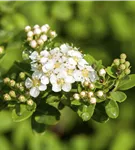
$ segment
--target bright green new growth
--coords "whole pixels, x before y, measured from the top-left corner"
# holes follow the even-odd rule
[[[109,118],[117,118],[119,114],[119,108],[118,103],[124,102],[127,97],[123,91],[131,88],[135,86],[135,74],[128,75],[131,73],[130,67],[131,69],[130,63],[125,59],[127,58],[126,54],[121,54],[120,58],[114,59],[113,63],[109,67],[104,67],[101,60],[98,61],[89,54],[83,56],[86,61],[87,61],[89,66],[95,66],[93,68],[96,72],[96,80],[92,81],[77,82],[73,83],[72,88],[69,92],[62,91],[58,92],[52,91],[52,87],[50,83],[45,91],[41,91],[38,97],[32,97],[28,88],[26,88],[25,81],[27,77],[32,78],[32,76],[29,58],[30,54],[35,51],[39,53],[44,49],[50,50],[55,48],[55,43],[53,39],[57,34],[53,31],[52,31],[48,25],[43,25],[40,31],[40,26],[34,26],[33,30],[29,25],[24,29],[27,33],[27,41],[23,44],[24,49],[23,54],[24,61],[20,62],[16,62],[10,72],[11,77],[3,77],[3,82],[0,84],[3,90],[2,101],[1,106],[5,106],[5,108],[12,108],[12,117],[15,122],[19,122],[31,117],[31,121],[32,129],[36,132],[41,133],[45,131],[47,125],[55,125],[60,119],[60,114],[65,106],[70,107],[74,111],[81,117],[83,121],[87,121],[91,119],[91,118],[99,122],[105,122],[109,120]],[[34,79],[32,84],[39,87],[39,81],[36,79]],[[38,62],[39,68],[41,69],[40,63]],[[87,70],[85,70],[85,74],[88,74]],[[67,70],[71,73],[72,73],[72,70]],[[59,81],[63,83],[63,79]],[[58,67],[59,63],[55,66]],[[74,60],[77,60],[76,56]]]

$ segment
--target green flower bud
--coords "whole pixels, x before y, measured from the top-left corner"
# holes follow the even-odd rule
[[[32,106],[34,103],[32,99],[30,99],[27,101],[27,105]]]
[[[22,86],[20,86],[19,89],[22,93],[24,91],[24,87]]]
[[[9,83],[10,82],[10,78],[6,77],[7,78],[3,78],[5,79],[3,80],[5,84]]]
[[[26,100],[26,98],[22,95],[20,95],[18,99],[20,102],[25,102]]]
[[[14,87],[16,83],[14,80],[10,80],[9,85],[12,87]]]
[[[4,94],[3,96],[4,100],[9,101],[11,100],[11,98],[9,94]]]
[[[20,72],[19,76],[20,78],[20,79],[24,80],[25,78],[25,73],[24,72]]]
[[[126,70],[125,68],[125,74],[127,75],[131,73],[131,70],[127,68]]]
[[[19,89],[20,88],[20,84],[18,82],[17,84],[16,82],[15,87]]]
[[[125,65],[127,69],[130,65],[130,62],[128,61],[127,62],[126,60]]]
[[[125,61],[125,59],[120,59],[120,63],[123,64]]]
[[[121,59],[126,59],[127,58],[126,54],[122,53],[120,56]]]
[[[119,68],[121,69],[119,70],[125,70],[126,66],[123,64],[121,64]]]
[[[117,66],[121,65],[120,64],[120,59],[114,59],[113,63]]]
[[[9,95],[14,98],[16,98],[16,95],[15,90],[14,92],[13,90],[9,92]]]

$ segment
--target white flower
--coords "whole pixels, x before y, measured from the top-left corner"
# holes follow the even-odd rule
[[[41,29],[39,28],[35,28],[34,33],[36,35],[42,34],[41,33]]]
[[[32,79],[31,79],[28,77],[25,82],[25,84],[26,88],[30,89],[30,94],[31,96],[36,98],[40,93],[40,91],[45,91],[47,89],[47,85],[48,83],[46,79],[45,79],[46,78],[42,79],[42,83],[41,84],[40,78],[43,78],[41,77],[42,73],[40,72],[34,72],[32,75]],[[43,83],[44,80],[44,85]],[[45,81],[46,80],[46,83]]]
[[[33,32],[31,31],[30,30],[27,34],[28,37],[32,37],[33,36]]]
[[[50,81],[52,85],[52,90],[55,92],[60,92],[62,90],[66,92],[69,92],[71,89],[72,88],[71,83],[73,82],[71,78],[71,80],[66,78],[67,77],[61,77],[61,75],[57,75],[57,76],[53,74],[51,74],[50,79]],[[68,83],[67,81],[68,79]]]
[[[82,71],[78,70],[74,70],[73,75],[73,76],[75,80],[75,81],[79,82],[83,82],[83,78]]]
[[[38,60],[39,56],[38,52],[36,51],[32,52],[32,54],[28,57],[33,61],[31,62],[36,62]]]

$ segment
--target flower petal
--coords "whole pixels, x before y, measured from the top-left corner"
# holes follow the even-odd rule
[[[30,95],[35,98],[40,94],[40,92],[38,88],[39,87],[34,87],[30,89]]]
[[[49,81],[48,77],[46,77],[45,75],[41,77],[41,83],[45,85],[49,83]]]
[[[62,86],[62,90],[66,92],[69,92],[71,89],[72,88],[70,83],[66,83]]]
[[[25,82],[26,89],[27,88],[31,88],[33,85],[33,81],[28,77]]]
[[[45,91],[47,88],[47,86],[45,85],[40,85],[39,88],[40,91]]]
[[[60,92],[61,91],[61,87],[57,84],[53,84],[52,89],[54,92]]]

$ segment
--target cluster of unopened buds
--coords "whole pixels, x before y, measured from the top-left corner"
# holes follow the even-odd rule
[[[120,55],[120,59],[118,59],[118,58],[114,60],[113,65],[116,66],[116,67],[118,71],[117,72],[118,75],[122,73],[123,74],[127,75],[130,74],[131,70],[130,72],[131,65],[130,67],[130,63],[131,62],[127,61],[126,60],[127,57],[124,53]]]
[[[25,32],[27,32],[27,40],[29,44],[32,48],[36,48],[42,46],[43,46],[43,45],[46,41],[51,40],[57,36],[56,32],[51,30],[49,25],[47,24],[44,25],[40,27],[39,25],[35,25],[32,29],[30,26],[26,26],[25,28]]]
[[[8,87],[8,92],[4,94],[3,95],[4,100],[8,102],[12,101],[12,102],[14,101],[18,103],[26,103],[27,105],[31,105],[31,106],[33,105],[33,101],[30,97],[28,92],[26,92],[26,89],[24,85],[25,75],[25,73],[24,72],[20,72],[19,77],[20,81],[18,82],[15,81],[15,80],[8,77],[4,78],[4,80],[3,81],[5,86]]]

